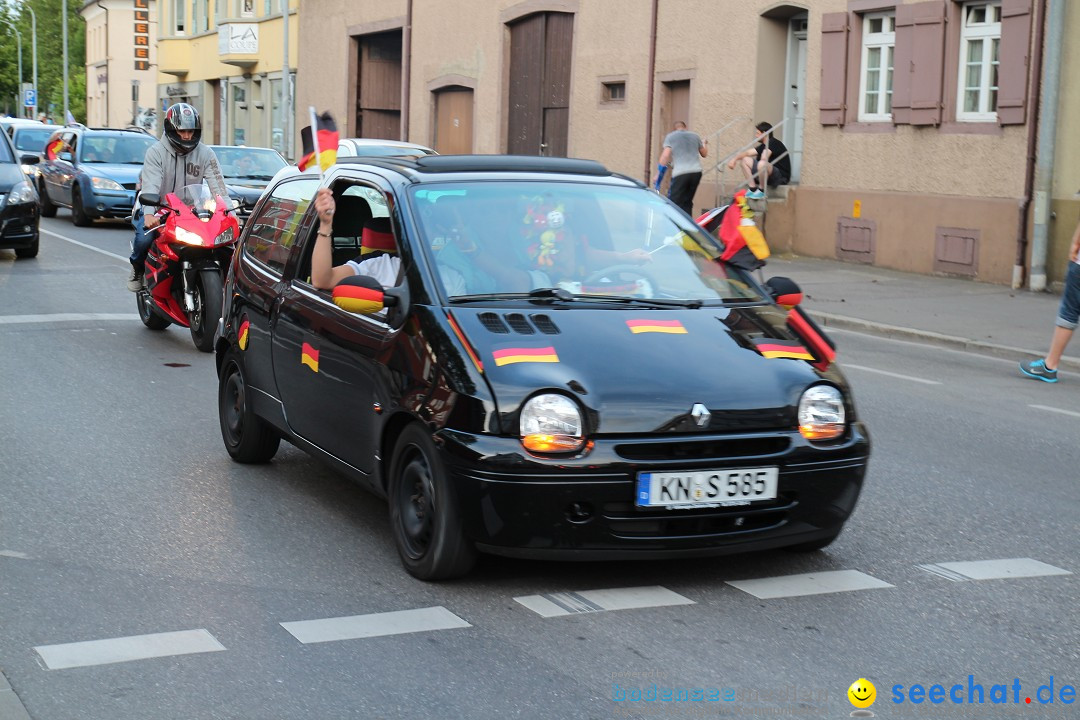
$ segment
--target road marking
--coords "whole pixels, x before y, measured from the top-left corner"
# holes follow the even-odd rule
[[[23,315],[0,316],[0,325],[9,324],[27,324],[60,322],[85,321],[139,320],[138,314],[88,313],[55,313],[51,314]]]
[[[198,629],[53,645],[34,647],[50,670],[118,663],[153,658],[221,651],[226,650],[206,629]]]
[[[727,584],[761,599],[771,599],[871,589],[890,588],[895,586],[856,570],[841,570],[738,581],[728,581]]]
[[[345,617],[279,623],[300,642],[306,644],[384,636],[435,630],[466,628],[473,626],[442,606]]]
[[[29,556],[27,554],[20,552],[8,550],[0,550],[0,556],[4,557],[8,557],[20,559],[29,559]]]
[[[853,364],[845,362],[841,364],[844,369],[850,368],[883,375],[899,379],[931,385],[938,385],[942,384],[941,382],[899,374],[891,372]]]
[[[666,606],[695,604],[693,601],[661,586],[645,586],[639,587],[556,593],[515,597],[514,600],[545,618],[596,612]]]
[[[1080,412],[1072,411],[1053,407],[1035,404],[1030,404],[1029,407],[1033,408],[1062,414],[1074,417],[1080,417]]]
[[[1072,572],[1028,558],[956,562],[949,562],[917,566],[923,569],[943,576],[955,581],[1000,579],[1068,575]]]
[[[41,229],[40,232],[45,233],[79,246],[124,262],[130,264],[128,257],[118,255],[96,247],[46,229]]]

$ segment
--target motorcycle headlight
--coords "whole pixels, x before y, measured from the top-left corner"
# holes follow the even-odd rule
[[[799,402],[798,413],[799,430],[801,435],[810,440],[829,440],[842,436],[846,425],[846,413],[841,392],[831,385],[815,385],[804,392]]]
[[[35,188],[30,182],[24,180],[15,184],[10,192],[7,202],[12,205],[16,204],[35,203],[38,201],[38,195]]]
[[[215,239],[215,245],[231,244],[234,239],[234,233],[233,228],[229,228],[218,235]]]
[[[535,452],[554,453],[577,451],[584,445],[583,424],[580,411],[576,403],[564,395],[551,393],[535,396],[525,403],[521,411],[519,425],[522,445],[527,449]]]
[[[123,191],[124,189],[120,184],[108,178],[96,177],[90,177],[92,187],[97,190],[108,191]]]
[[[203,238],[197,233],[185,229],[181,227],[176,227],[174,236],[176,241],[182,243],[191,245],[200,246],[204,244]]]

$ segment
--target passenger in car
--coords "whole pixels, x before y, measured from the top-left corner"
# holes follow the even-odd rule
[[[400,260],[390,224],[389,218],[372,218],[366,222],[361,233],[361,254],[358,258],[337,266],[333,265],[332,231],[333,227],[333,217],[336,207],[333,192],[328,188],[322,188],[316,193],[315,206],[320,222],[311,259],[311,281],[316,288],[330,290],[342,280],[353,275],[369,275],[385,287],[396,286],[400,265]]]

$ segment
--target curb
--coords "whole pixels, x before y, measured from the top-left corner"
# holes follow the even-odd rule
[[[31,720],[29,715],[21,701],[11,687],[3,673],[4,672],[0,672],[0,717],[4,720]]]
[[[1044,357],[1044,350],[1031,350],[973,340],[965,338],[876,322],[812,310],[813,317],[820,319],[822,326],[852,330],[887,337],[898,338],[939,345],[950,348],[995,357],[1019,361],[1022,357]],[[1080,371],[1080,360],[1062,356],[1058,369]]]

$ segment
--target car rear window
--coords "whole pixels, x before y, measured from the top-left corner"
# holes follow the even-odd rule
[[[17,129],[14,135],[14,142],[17,150],[38,153],[43,153],[45,145],[55,128],[24,128]]]
[[[129,136],[83,134],[79,145],[80,161],[84,163],[98,163],[143,164],[146,152],[156,141],[153,137],[133,133]]]
[[[319,178],[311,177],[285,181],[275,187],[256,216],[249,220],[250,228],[246,237],[244,249],[246,255],[278,273],[282,273],[296,238],[298,227],[319,185]]]

